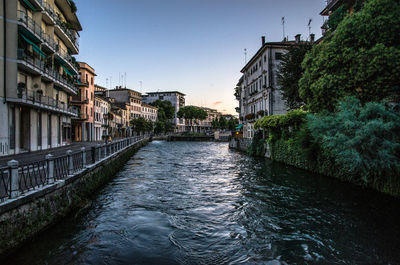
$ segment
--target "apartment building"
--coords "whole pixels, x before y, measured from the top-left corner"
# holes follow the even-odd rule
[[[142,103],[142,117],[150,121],[155,122],[157,121],[158,109],[157,107],[144,103]]]
[[[84,62],[78,62],[79,68],[80,79],[78,79],[76,84],[78,88],[78,92],[77,95],[73,95],[71,103],[77,107],[78,111],[78,116],[72,118],[72,139],[75,141],[93,141],[95,137],[94,120],[94,103],[95,99],[94,92],[95,90],[94,85],[95,75],[96,77],[95,70],[91,66]]]
[[[51,148],[69,144],[72,137],[71,126],[71,119],[77,117],[77,113],[70,104],[70,97],[77,94],[77,90],[74,84],[78,71],[76,61],[74,57],[79,51],[79,33],[82,29],[74,8],[68,0],[0,0],[0,6],[5,7],[0,10],[0,44],[0,73],[0,123],[0,155],[8,155]]]
[[[235,89],[236,98],[239,99],[239,106],[237,110],[244,129],[243,134],[245,138],[252,138],[254,135],[254,122],[258,119],[266,115],[286,114],[287,110],[286,104],[282,97],[278,82],[278,69],[283,54],[287,52],[288,48],[302,43],[300,34],[297,34],[294,41],[289,41],[285,40],[281,42],[266,42],[264,35],[262,38],[262,43],[261,47],[242,69],[241,72],[243,75],[240,79]]]
[[[348,12],[352,13],[354,11],[354,7],[356,4],[360,4],[365,1],[349,0],[327,0],[326,3],[327,3],[325,7],[320,13],[320,15],[324,17],[328,17],[328,19],[326,19],[321,27],[322,31],[322,33],[324,36],[329,29],[328,23],[329,17],[329,16],[340,7],[343,5],[345,5],[348,11]]]
[[[142,97],[141,93],[138,92],[134,90],[128,89],[129,88],[116,87],[115,89],[111,90],[107,90],[109,97],[114,99],[114,103],[119,104],[117,103],[122,103],[129,104],[129,120],[140,117],[141,115],[141,111]]]
[[[148,94],[143,96],[143,101],[147,104],[153,103],[154,101],[161,100],[165,100],[171,102],[171,103],[175,109],[175,115],[173,121],[174,127],[175,125],[174,131],[177,132],[181,132],[185,131],[185,123],[184,119],[179,119],[177,115],[178,112],[180,108],[185,106],[185,97],[186,95],[180,92],[176,91],[166,91],[164,92],[148,92],[146,93]]]

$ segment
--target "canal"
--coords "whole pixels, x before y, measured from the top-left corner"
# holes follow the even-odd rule
[[[270,161],[252,158],[228,149],[227,143],[195,142],[170,142],[154,141],[143,148],[129,161],[115,179],[100,191],[86,211],[77,216],[67,218],[42,234],[34,241],[26,245],[9,259],[4,264],[400,264],[400,201],[377,193]]]

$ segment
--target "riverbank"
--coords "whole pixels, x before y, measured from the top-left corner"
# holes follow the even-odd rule
[[[229,144],[230,148],[249,154],[251,148],[255,149],[251,155],[270,159],[270,160],[279,162],[315,173],[334,178],[360,186],[375,190],[379,192],[387,194],[394,197],[400,197],[400,183],[397,176],[391,175],[379,182],[366,184],[358,181],[352,176],[343,174],[340,169],[342,165],[337,164],[333,158],[315,154],[315,159],[309,159],[301,152],[283,140],[276,141],[270,144],[264,140],[261,140],[256,143],[252,143],[251,139],[240,139],[234,138]]]
[[[82,156],[68,157],[65,159],[71,159],[60,163],[53,161],[53,166],[50,171],[39,167],[32,170],[28,168],[28,172],[42,171],[46,173],[46,178],[53,174],[52,179],[48,179],[44,185],[40,185],[33,190],[29,190],[22,195],[6,200],[0,204],[0,256],[4,257],[10,254],[12,251],[40,233],[45,233],[45,230],[56,223],[62,218],[86,206],[94,193],[115,176],[115,175],[121,168],[132,156],[139,149],[148,143],[149,139],[143,139],[136,141],[130,139],[126,139],[96,148],[95,148],[90,161],[85,152]],[[30,178],[35,176],[21,174],[19,183],[26,182],[26,177]],[[63,168],[67,170],[64,179],[60,173]],[[24,172],[25,168],[21,168],[18,172]],[[15,192],[22,189],[21,184]],[[67,161],[68,167],[62,164]],[[84,165],[87,158],[88,165]],[[68,161],[72,161],[71,165]],[[46,167],[44,163],[42,167]]]

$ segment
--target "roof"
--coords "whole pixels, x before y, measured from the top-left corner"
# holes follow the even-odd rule
[[[88,71],[94,75],[94,76],[98,76],[95,73],[95,72],[94,68],[90,66],[90,65],[85,62],[78,61],[77,63],[79,64],[79,70],[82,69],[84,69]]]
[[[140,96],[141,94],[141,93],[135,90],[127,88],[117,87],[117,88],[109,90],[107,90],[111,92],[114,91],[128,91],[138,93]]]
[[[159,91],[157,92],[145,92],[148,94],[159,94],[170,93],[174,93],[179,94],[183,96],[185,96],[187,95],[178,91]]]
[[[268,42],[263,45],[249,61],[241,70],[242,73],[251,65],[253,64],[256,58],[260,56],[267,48],[285,48],[292,47],[297,45],[307,43],[304,41],[300,41],[299,43],[295,41],[283,41],[281,42]]]
[[[159,109],[155,106],[150,105],[145,103],[142,103],[142,107],[146,107],[156,109],[158,110]]]

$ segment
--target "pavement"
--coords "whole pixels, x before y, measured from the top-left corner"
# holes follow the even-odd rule
[[[67,150],[71,150],[74,152],[79,151],[83,146],[87,149],[92,148],[90,147],[95,146],[98,144],[103,144],[105,141],[99,141],[95,142],[75,142],[69,145],[43,150],[23,153],[15,155],[11,155],[0,157],[0,167],[7,166],[8,161],[13,160],[17,160],[20,165],[28,164],[34,162],[44,160],[47,154],[51,154],[56,157],[61,156],[66,154]]]

